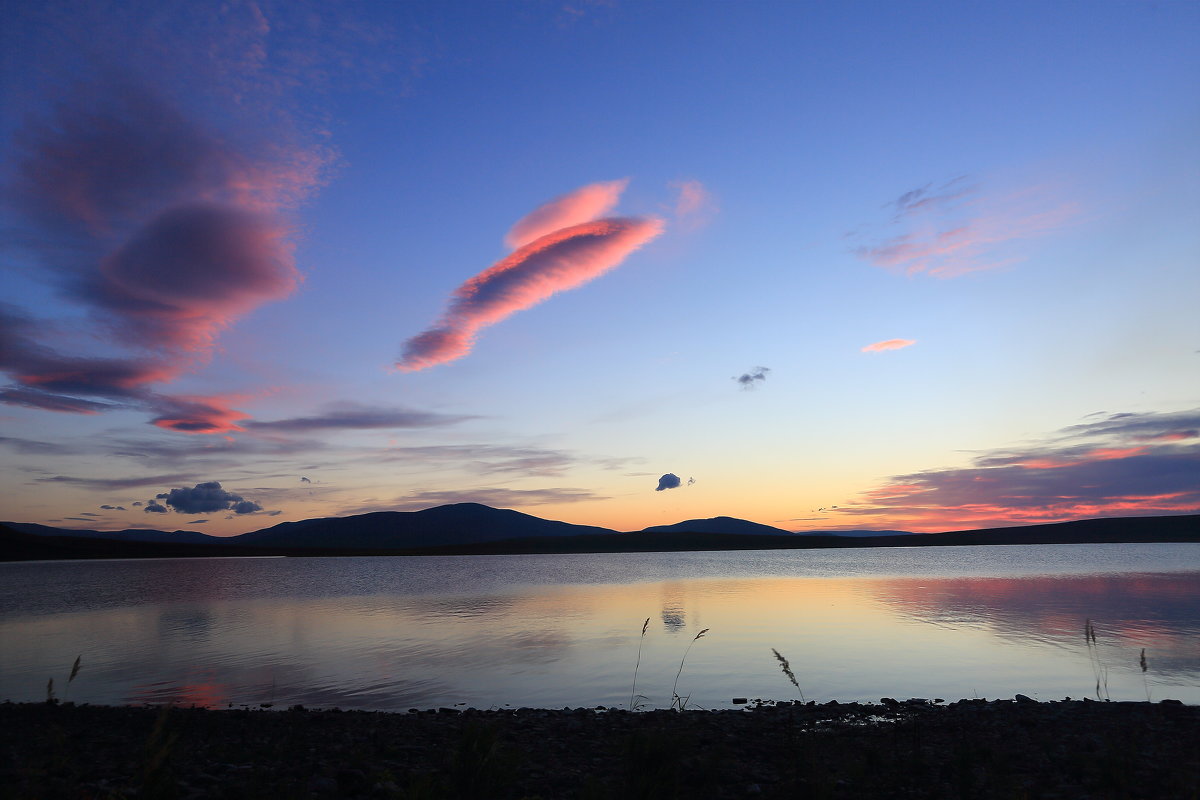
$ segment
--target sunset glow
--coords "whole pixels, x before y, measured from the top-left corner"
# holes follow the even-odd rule
[[[226,536],[302,520],[472,501],[619,531],[725,515],[794,531],[872,529],[926,532],[1104,517],[1200,513],[1199,159],[1200,5],[1101,2],[1102,13],[1063,3],[950,4],[676,3],[242,3],[54,0],[12,4],[3,27],[3,163],[4,295],[0,303],[0,520],[93,530],[184,529]],[[250,505],[191,513],[146,500],[215,484]],[[219,696],[219,688],[198,677],[193,697]]]

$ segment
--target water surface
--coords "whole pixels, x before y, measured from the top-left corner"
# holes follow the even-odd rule
[[[1200,704],[1200,546],[1164,544],[914,548],[588,555],[132,560],[0,564],[0,699],[41,700],[52,676],[59,697],[94,703],[182,702],[215,706],[272,704],[396,710],[440,706],[628,706],[641,644],[635,701],[649,707],[670,706],[673,688],[694,707],[729,707],[733,697],[824,700],[835,699],[1010,697],[1019,692],[1043,699],[1098,696],[1129,700],[1173,698]],[[789,658],[799,689],[782,674],[772,648]],[[76,654],[83,668],[69,688],[66,679]],[[675,686],[684,652],[702,628],[710,632],[694,643]],[[1082,632],[1091,618],[1097,643],[1089,647]],[[1148,670],[1138,665],[1145,647]]]

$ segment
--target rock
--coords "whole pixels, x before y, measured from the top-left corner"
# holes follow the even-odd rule
[[[735,705],[744,705],[748,703],[748,698],[744,697],[736,697],[731,699],[731,703]]]
[[[1017,693],[1014,698],[1017,703],[1025,704],[1029,704],[1036,703],[1037,701],[1023,694]]]

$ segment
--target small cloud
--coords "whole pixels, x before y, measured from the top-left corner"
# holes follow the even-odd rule
[[[263,510],[258,503],[247,500],[241,496],[224,490],[219,482],[212,481],[198,484],[191,488],[177,488],[157,495],[155,500],[164,500],[165,504],[179,513],[192,514],[231,511],[236,515],[250,514]],[[157,502],[151,501],[152,505],[162,508]],[[145,511],[152,510],[149,504]]]
[[[212,396],[154,396],[150,402],[159,415],[150,421],[160,428],[188,434],[222,434],[245,430],[238,423],[249,418],[248,414],[231,408],[229,404],[236,401],[236,397]]]
[[[143,510],[146,513],[168,513],[168,509],[163,505],[152,500],[147,502]]]
[[[656,491],[663,491],[669,489],[679,488],[681,484],[681,479],[676,475],[672,473],[663,474],[659,479]]]
[[[753,389],[756,383],[766,380],[767,374],[771,371],[768,367],[758,366],[749,371],[733,378],[737,382],[746,390]]]
[[[861,348],[861,352],[869,353],[881,352],[902,349],[915,344],[917,340],[901,339],[890,339],[872,343]]]
[[[694,485],[696,481],[694,477],[689,477],[687,484],[689,486]]]
[[[968,182],[967,176],[960,176],[935,188],[931,182],[921,187],[906,192],[887,205],[895,209],[895,218],[898,220],[906,216],[934,209],[949,209],[965,198],[975,193],[978,187]]]
[[[134,507],[140,507],[144,504],[140,501],[136,501],[131,504]]]
[[[300,481],[303,483],[311,484],[312,482],[310,479],[304,476],[300,476]]]
[[[718,210],[713,194],[698,180],[691,179],[671,183],[670,186],[678,192],[673,211],[675,218],[687,229],[695,229],[706,225],[716,214]]]
[[[192,520],[186,523],[187,524],[192,525],[205,524],[210,520],[204,519],[199,519],[195,520]]]

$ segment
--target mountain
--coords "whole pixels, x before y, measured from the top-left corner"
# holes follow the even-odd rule
[[[81,538],[97,538],[136,542],[200,544],[221,544],[229,542],[227,538],[208,535],[196,531],[178,530],[172,532],[150,529],[129,529],[118,531],[102,531],[86,529],[68,529],[30,523],[0,522],[12,529],[23,533],[46,536]]]
[[[332,517],[282,524],[227,539],[232,543],[259,547],[286,548],[402,549],[407,550],[439,546],[472,544],[530,537],[558,538],[582,535],[618,535],[615,530],[548,520],[511,510],[497,509],[474,503],[460,503],[411,512],[380,512],[344,517]]]
[[[688,520],[674,524],[647,527],[640,533],[707,533],[749,535],[770,535],[795,536],[792,532],[766,525],[727,516],[720,516],[712,518]]]

